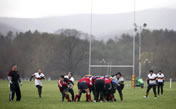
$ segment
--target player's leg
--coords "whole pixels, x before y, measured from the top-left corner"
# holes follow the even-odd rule
[[[37,87],[39,97],[41,98],[41,86],[40,85],[36,85],[36,89]]]
[[[101,80],[100,82],[100,86],[101,86],[99,90],[100,100],[100,102],[103,102],[104,96],[104,88],[105,84],[104,80]]]
[[[65,92],[64,91],[60,92],[62,93],[62,103],[64,100],[65,96]]]
[[[71,101],[69,95],[68,88],[66,88],[65,90],[64,88],[65,96],[65,97],[69,103]]]
[[[158,83],[158,96],[160,93],[160,89],[161,85],[162,84]]]
[[[10,88],[9,101],[13,101],[15,93],[15,88],[14,84],[10,84]]]
[[[95,86],[94,90],[95,90],[94,95],[94,99],[97,103],[98,101],[98,100],[100,92],[100,85],[101,85],[99,80],[96,80],[95,82]]]
[[[77,101],[77,98],[79,102],[80,98],[81,92],[83,90],[79,89],[78,88],[78,92],[75,96],[74,101]]]
[[[72,97],[72,101],[74,101],[74,92],[72,88],[69,88],[69,91]]]
[[[42,96],[42,86],[40,86],[40,99]]]
[[[146,93],[146,96],[144,97],[148,97],[150,90],[152,87],[151,85],[148,85]]]
[[[156,85],[151,86],[153,87],[154,96],[157,97],[156,86]]]
[[[90,103],[91,101],[92,103],[91,96],[89,88],[85,89],[85,91],[87,95],[88,100]]]
[[[120,86],[117,86],[117,90],[119,94],[121,101],[123,101],[123,95],[122,90]]]
[[[19,85],[17,84],[15,88],[16,96],[16,101],[20,101],[21,99],[21,93]]]
[[[164,84],[162,82],[161,84],[161,95],[163,95],[163,88]]]

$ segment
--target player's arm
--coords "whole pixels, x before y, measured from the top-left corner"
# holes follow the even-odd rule
[[[41,79],[45,79],[45,75],[43,73]]]
[[[18,72],[18,81],[21,85],[22,87],[22,81],[20,76]]]
[[[12,72],[10,71],[8,75],[8,80],[11,85],[12,83]]]
[[[149,78],[147,76],[147,84],[149,84]]]
[[[32,74],[30,78],[30,82],[32,79],[32,78],[36,75]]]

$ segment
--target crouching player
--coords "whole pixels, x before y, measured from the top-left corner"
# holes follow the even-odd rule
[[[153,90],[155,98],[157,97],[156,88],[156,84],[157,76],[154,72],[153,74],[153,70],[150,70],[148,76],[147,81],[148,85],[146,93],[146,97],[145,95],[144,98],[147,98],[149,94],[150,89],[153,88]]]
[[[100,102],[103,102],[104,96],[104,90],[105,84],[104,77],[97,77],[93,79],[94,89],[94,102],[98,102],[100,100]],[[99,98],[100,95],[100,99]]]
[[[109,76],[105,76],[104,80],[105,82],[105,86],[104,90],[105,98],[107,101],[114,101],[114,99],[112,91],[112,81]]]
[[[92,102],[91,97],[90,89],[92,86],[92,77],[84,77],[78,81],[78,92],[75,97],[74,101],[77,101],[77,98],[79,102],[80,101],[81,93],[84,92],[86,93],[86,97],[89,102]]]
[[[69,84],[73,82],[68,79],[63,77],[65,76],[61,75],[59,78],[58,82],[58,86],[62,95],[62,100],[63,102],[65,97],[69,103],[70,102],[71,102],[69,95],[68,83]]]

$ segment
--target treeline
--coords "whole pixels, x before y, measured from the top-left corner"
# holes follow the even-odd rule
[[[29,78],[32,73],[36,72],[39,67],[41,68],[47,77],[51,77],[51,79],[57,79],[60,74],[66,74],[66,72],[73,72],[75,78],[77,79],[86,74],[88,74],[89,44],[88,34],[72,29],[64,29],[66,30],[61,30],[56,34],[45,33],[41,33],[37,31],[31,32],[31,31],[16,33],[8,32],[7,35],[0,35],[0,78],[6,78],[11,64],[18,64],[18,69],[21,74],[22,78]],[[175,72],[176,70],[175,63],[176,65],[176,56],[175,58],[176,50],[176,31],[168,30],[152,30],[154,31],[147,30],[143,30],[141,34],[142,36],[142,56],[141,60],[142,64],[142,76],[144,79],[149,69],[154,69],[155,71],[162,70],[165,74],[167,78],[173,77],[173,80],[176,76]],[[96,65],[98,64],[105,65],[109,64],[116,65],[131,65],[133,62],[133,53],[132,49],[133,41],[133,37],[127,34],[123,34],[122,36],[106,41],[94,40],[96,39],[92,38],[92,64]],[[122,72],[126,79],[130,79],[132,72],[132,68],[112,68],[110,71],[110,68],[92,68],[92,75],[99,75],[114,74],[120,71]],[[138,77],[138,44],[139,34],[137,34],[135,38],[136,38],[136,63],[135,67],[136,69],[135,73]]]

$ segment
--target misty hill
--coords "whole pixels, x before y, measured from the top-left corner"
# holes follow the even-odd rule
[[[19,32],[19,30],[6,24],[4,24],[0,22],[0,32],[1,34],[5,34],[10,31],[15,32]]]
[[[24,31],[29,30],[36,30],[36,29],[42,32],[48,32],[53,33],[57,31],[58,29],[67,28],[76,29],[88,33],[90,28],[90,15],[88,14],[82,14],[78,15],[62,16],[51,17],[37,18],[33,19],[21,18],[0,18],[0,22],[1,32],[3,31],[3,26],[1,23],[5,24],[11,27],[11,28],[15,28],[18,30]],[[129,33],[133,31],[133,14],[132,12],[130,13],[110,14],[94,14],[93,17],[93,34],[97,36],[96,37],[100,38],[100,36],[114,35],[117,34],[117,35],[126,32],[124,33]],[[147,23],[149,29],[166,29],[164,28],[171,29],[176,29],[176,20],[175,22],[176,16],[176,10],[174,9],[149,9],[151,10],[146,10],[137,12],[136,15],[136,20],[137,24],[142,25],[143,23]]]

